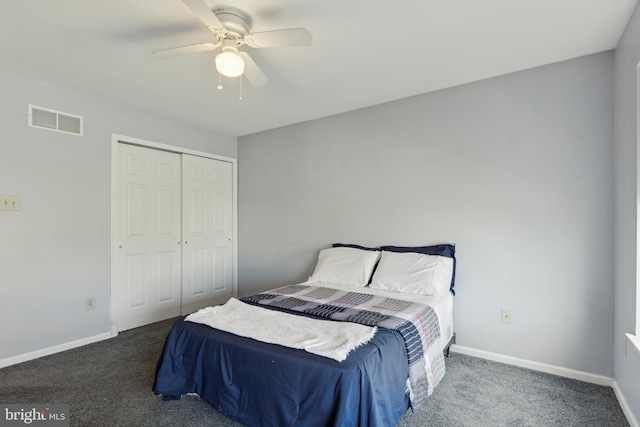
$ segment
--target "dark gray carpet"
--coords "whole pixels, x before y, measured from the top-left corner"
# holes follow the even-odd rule
[[[58,403],[70,405],[72,426],[237,426],[241,425],[222,416],[198,397],[185,396],[182,400],[165,402],[151,392],[156,363],[167,333],[174,320],[170,320],[121,333],[115,338],[9,367],[0,370],[0,403]],[[582,427],[629,426],[611,388],[596,385],[453,353],[452,357],[446,360],[447,372],[442,382],[426,404],[414,413],[408,411],[398,423],[398,427],[457,426],[571,426]]]

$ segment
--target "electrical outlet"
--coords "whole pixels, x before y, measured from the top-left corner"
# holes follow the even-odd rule
[[[85,300],[85,310],[94,310],[96,307],[95,297],[87,297]]]
[[[0,210],[7,211],[19,211],[21,208],[21,203],[20,196],[12,195],[0,195]]]
[[[511,314],[510,310],[502,309],[501,314],[501,319],[502,323],[509,324],[511,324]]]

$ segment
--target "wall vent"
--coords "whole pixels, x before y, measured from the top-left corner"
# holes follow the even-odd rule
[[[28,122],[29,126],[82,136],[83,134],[83,117],[69,114],[32,105],[29,105],[28,118]]]

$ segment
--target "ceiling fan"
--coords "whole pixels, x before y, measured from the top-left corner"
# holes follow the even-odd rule
[[[205,42],[179,47],[156,51],[152,53],[157,57],[170,58],[188,54],[214,51],[220,47],[221,52],[216,56],[216,68],[220,74],[229,77],[238,77],[244,75],[253,86],[262,86],[269,80],[247,52],[238,49],[243,46],[255,48],[299,46],[309,46],[312,41],[312,34],[305,28],[297,28],[251,33],[251,20],[248,15],[238,9],[227,7],[210,8],[203,0],[181,0],[213,33],[215,40],[211,42]]]

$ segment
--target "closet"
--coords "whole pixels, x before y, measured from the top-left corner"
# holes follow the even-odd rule
[[[233,294],[233,223],[233,173],[234,163],[214,158],[169,151],[119,142],[116,147],[115,188],[113,268],[113,278],[116,326],[118,332],[191,312],[203,307],[226,302]]]

